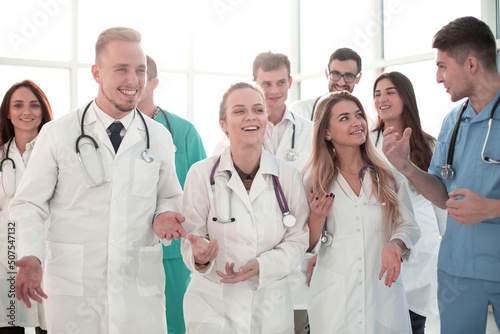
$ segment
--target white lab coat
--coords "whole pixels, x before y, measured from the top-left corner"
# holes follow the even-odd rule
[[[410,310],[420,315],[427,317],[433,317],[439,314],[437,302],[437,265],[440,242],[440,236],[444,234],[446,223],[446,211],[435,206],[431,202],[427,200],[409,184],[408,180],[387,161],[391,167],[397,179],[404,183],[407,187],[410,197],[411,204],[413,208],[415,219],[421,231],[421,238],[412,251],[412,261],[403,263],[401,276],[403,280]],[[383,139],[381,134],[377,142],[377,132],[370,132],[372,141],[380,152],[382,152]]]
[[[281,122],[286,122],[286,127],[282,138],[272,138],[278,134],[273,132],[270,124],[267,126],[263,144],[264,149],[273,155],[291,164],[300,171],[304,168],[312,151],[313,123],[310,121],[294,113],[293,117],[289,108],[287,106]],[[297,266],[289,276],[290,285],[292,290],[292,296],[294,309],[307,309],[308,282],[307,273],[307,264],[311,255],[307,254],[302,263]],[[297,154],[297,160],[290,161],[287,157],[292,145],[293,127],[295,123],[295,136],[294,147]],[[225,147],[229,146],[229,141],[227,137],[217,145],[213,155],[219,155]],[[272,142],[279,141],[278,147],[274,149]]]
[[[333,243],[328,247],[319,241],[316,246],[319,250],[318,260],[311,280],[308,312],[312,334],[336,333],[349,334],[353,333],[394,334],[411,333],[410,321],[404,289],[400,275],[390,288],[384,285],[385,276],[379,281],[378,276],[381,269],[381,262],[382,247],[391,239],[400,238],[410,250],[418,240],[420,233],[413,217],[404,205],[400,202],[402,216],[389,238],[383,224],[381,207],[371,204],[376,202],[376,195],[368,198],[362,189],[359,198],[352,190],[340,172],[333,184],[331,191],[336,197],[327,219],[327,230],[333,237]],[[363,183],[366,193],[372,194],[372,183],[370,173],[365,173]],[[401,191],[406,190],[402,186]]]
[[[27,308],[24,303],[17,300],[14,293],[14,286],[17,269],[14,265],[14,261],[18,259],[17,255],[19,235],[19,227],[13,222],[9,221],[9,215],[8,206],[12,198],[7,196],[14,194],[26,169],[25,159],[28,162],[36,140],[36,138],[26,145],[26,151],[22,157],[14,139],[13,139],[9,149],[8,157],[13,160],[16,168],[14,173],[11,161],[5,161],[2,167],[2,171],[0,189],[0,293],[0,303],[2,306],[0,310],[0,327],[18,326],[23,327],[35,327],[39,326],[46,328],[45,323],[44,306],[37,303],[33,303],[31,308]],[[0,160],[4,160],[8,142],[0,148]]]
[[[225,224],[211,220],[216,215],[213,193],[210,184],[210,174],[218,156],[214,156],[193,165],[188,174],[184,189],[183,213],[187,219],[184,225],[189,234],[218,240],[219,249],[217,257],[202,271],[196,271],[190,243],[186,238],[182,242],[182,255],[187,266],[193,273],[192,279],[184,298],[184,311],[187,333],[293,333],[293,315],[289,284],[287,276],[301,261],[308,244],[308,227],[306,223],[309,213],[306,196],[303,190],[301,176],[297,170],[263,150],[259,169],[248,194],[233,165],[229,146],[222,152],[220,164],[215,172],[215,185],[217,212],[220,219],[229,219],[229,200],[232,205],[232,214],[236,221]],[[221,277],[216,274],[216,269],[225,272],[225,262],[235,263],[235,271],[255,257],[259,262],[259,274],[246,281],[234,284],[220,284]],[[282,214],[275,195],[272,175],[278,176],[291,213],[296,217],[296,225],[287,229],[282,222]],[[233,176],[229,179],[226,170],[230,170]]]
[[[141,154],[146,147],[146,132],[142,121],[136,112],[116,155],[104,128],[95,111],[96,104],[92,103],[85,118],[85,132],[97,141],[103,161],[106,183],[98,188],[91,188],[75,151],[76,138],[80,135],[81,108],[45,125],[40,133],[29,165],[16,195],[11,204],[11,219],[19,223],[21,234],[20,256],[33,255],[44,261],[44,289],[49,298],[45,301],[48,331],[52,333],[72,332],[91,333],[166,333],[164,288],[165,278],[162,263],[162,246],[152,227],[154,213],[170,210],[179,211],[182,192],[175,173],[173,148],[171,136],[163,126],[148,117],[144,117],[149,130],[151,151],[155,159],[151,164],[144,161]],[[100,169],[93,145],[81,145],[82,158],[94,179],[99,179]],[[51,220],[44,238],[43,222],[50,214]],[[42,241],[46,240],[46,256],[44,256]]]

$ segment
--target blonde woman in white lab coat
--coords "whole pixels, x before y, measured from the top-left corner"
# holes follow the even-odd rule
[[[14,293],[14,286],[17,270],[13,263],[17,259],[18,237],[18,227],[15,222],[10,220],[8,206],[24,173],[40,130],[44,124],[52,120],[52,112],[50,104],[45,94],[37,84],[30,80],[24,80],[13,85],[6,93],[0,107],[0,156],[1,164],[0,172],[1,178],[0,205],[0,304],[4,307],[0,308],[0,333],[13,333],[21,329],[12,327],[35,327],[38,334],[45,326],[44,306],[35,304],[29,310],[23,303],[16,300]]]
[[[319,104],[316,112],[313,142],[313,152],[305,171],[307,191],[311,191],[309,201],[312,212],[309,220],[310,234],[310,250],[319,252],[317,263],[310,283],[309,315],[312,334],[335,333],[369,333],[392,334],[411,333],[410,322],[404,288],[399,275],[402,261],[408,258],[410,250],[419,239],[420,233],[413,217],[399,199],[398,187],[394,176],[369,139],[365,112],[359,100],[346,91],[328,94]],[[322,231],[326,221],[326,231]]]
[[[295,168],[262,149],[262,142],[266,129],[267,119],[263,94],[259,89],[247,83],[239,83],[231,86],[224,95],[220,108],[220,127],[229,136],[230,144],[220,155],[211,157],[192,166],[187,177],[184,190],[183,214],[186,218],[184,225],[189,237],[182,242],[182,254],[187,267],[194,273],[184,298],[184,310],[187,333],[293,333],[293,308],[287,276],[300,262],[308,246],[308,228],[306,222],[309,212],[300,174]],[[284,218],[281,208],[287,204],[291,213]],[[287,227],[293,220],[292,215],[295,219],[295,225]],[[278,196],[280,186],[284,196]],[[281,186],[274,183],[278,178]]]

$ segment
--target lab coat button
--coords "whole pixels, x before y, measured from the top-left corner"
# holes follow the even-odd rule
[[[361,261],[361,257],[358,257],[358,261]]]
[[[358,312],[361,313],[362,313],[362,312],[361,308]]]
[[[362,270],[360,268],[359,273],[362,273]]]
[[[362,282],[359,282],[360,287],[362,284]]]
[[[358,228],[357,231],[358,232],[362,231]]]
[[[114,246],[115,244],[115,240],[111,240],[110,244]]]
[[[359,206],[356,204],[353,206],[356,208]]]
[[[360,320],[359,325],[362,325],[362,321],[361,322]]]
[[[356,220],[359,220],[359,217],[356,217]]]

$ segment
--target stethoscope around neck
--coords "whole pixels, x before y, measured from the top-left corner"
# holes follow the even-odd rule
[[[93,101],[90,101],[85,108],[82,114],[81,124],[81,135],[77,138],[76,143],[76,151],[80,163],[88,179],[91,183],[90,187],[94,188],[98,187],[106,183],[105,179],[103,162],[99,147],[95,139],[91,136],[85,134],[84,129],[84,120],[87,112],[89,108]],[[100,179],[97,183],[90,175],[81,156],[80,149],[80,141],[83,139],[87,139],[91,141],[96,151],[97,156],[99,161],[101,174]],[[142,156],[145,161],[149,163],[154,162],[154,157],[150,151],[150,138],[148,128],[145,120],[142,114],[136,108],[138,114],[142,121],[144,125],[146,133],[146,149],[142,152]]]
[[[447,160],[446,164],[441,169],[441,177],[444,179],[450,178],[450,179],[454,177],[455,173],[452,167],[453,160],[454,154],[454,150],[457,137],[458,131],[462,116],[468,106],[469,100],[464,102],[464,103],[457,120],[451,137],[447,156]],[[490,113],[488,125],[488,129],[481,153],[481,157],[484,162],[488,163],[492,163],[499,164],[500,160],[495,160],[488,157],[484,155],[491,129],[492,121],[495,114],[497,108],[500,102],[500,96],[496,101]]]
[[[358,174],[359,179],[361,183],[362,190],[365,194],[369,200],[370,195],[366,192],[364,188],[363,177],[366,172],[371,169],[374,173],[376,178],[377,186],[377,200],[373,203],[367,202],[370,204],[376,206],[386,206],[386,203],[380,203],[380,181],[378,172],[377,168],[369,164],[367,164],[361,168]],[[327,231],[327,217],[325,220],[323,227],[322,233],[320,239],[321,243],[327,246],[331,245],[333,240],[333,236]]]
[[[282,222],[284,226],[289,227],[294,226],[296,222],[296,218],[290,213],[288,204],[284,195],[284,193],[278,178],[276,175],[272,175],[275,194],[282,214]],[[222,156],[219,156],[214,165],[211,171],[210,178],[210,183],[213,194],[214,199],[215,215],[212,219],[212,221],[217,222],[224,224],[235,222],[235,219],[232,214],[232,204],[231,195],[232,191],[230,188],[228,193],[229,213],[229,217],[227,220],[221,219],[217,211],[217,204],[215,186],[215,173],[220,162]],[[225,170],[230,180],[232,176],[231,170]]]
[[[17,182],[16,177],[16,168],[15,163],[13,159],[9,157],[9,153],[12,141],[13,141],[14,137],[12,137],[9,141],[7,147],[6,154],[5,158],[0,161],[0,169],[1,179],[2,189],[6,198],[10,198],[14,196],[15,192],[16,182]],[[14,173],[14,189],[12,193],[11,194],[7,194],[5,187],[4,178],[4,164],[7,162],[11,162],[13,171]]]
[[[288,153],[287,154],[287,159],[290,161],[294,161],[298,159],[298,154],[295,150],[295,129],[296,131],[295,122],[295,117],[293,113],[291,111],[290,113],[294,121],[293,124],[293,129],[292,138],[291,147]]]

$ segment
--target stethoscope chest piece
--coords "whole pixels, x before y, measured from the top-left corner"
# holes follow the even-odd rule
[[[333,238],[330,234],[324,231],[322,234],[321,239],[321,243],[327,246],[330,246],[332,244]]]
[[[292,227],[294,226],[296,222],[296,218],[291,214],[287,212],[288,213],[283,214],[282,221],[284,225],[284,226],[288,227]]]
[[[298,155],[296,151],[294,149],[290,149],[288,153],[287,154],[287,159],[290,161],[296,161],[298,159]]]
[[[444,166],[443,166],[440,173],[442,178],[444,179],[451,178],[449,179],[453,178],[454,174],[454,170],[450,167],[452,166],[448,164]]]
[[[147,162],[150,163],[154,161],[154,157],[152,153],[147,149],[143,151],[142,154],[143,159]]]

